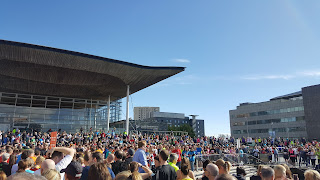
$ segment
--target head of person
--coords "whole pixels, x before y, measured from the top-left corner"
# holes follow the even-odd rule
[[[258,165],[257,171],[257,175],[260,176],[261,168],[262,170],[263,165],[259,164],[261,165]]]
[[[139,164],[138,163],[133,161],[133,162],[130,163],[128,169],[128,171],[129,169],[131,173],[138,171],[139,167]]]
[[[146,148],[146,141],[139,141],[138,144],[138,148],[141,149],[145,150]]]
[[[237,180],[235,177],[229,174],[222,174],[218,175],[215,179],[216,180]]]
[[[10,154],[8,153],[4,153],[2,156],[2,161],[5,162],[10,158]]]
[[[169,152],[166,150],[164,149],[160,151],[159,156],[160,163],[162,163],[166,162],[169,156]]]
[[[65,172],[65,180],[77,180],[81,178],[83,168],[82,167],[80,163],[75,161],[72,161],[67,167],[66,169],[62,170],[62,172]]]
[[[188,175],[190,170],[190,163],[188,158],[184,157],[183,159],[182,157],[181,164],[181,171],[184,175]]]
[[[41,174],[45,171],[51,169],[55,169],[55,162],[51,159],[48,159],[44,160],[41,164],[41,168],[40,171],[41,169]]]
[[[19,161],[18,164],[18,171],[16,171],[20,173],[21,172],[25,172],[26,169],[27,171],[28,166],[28,162],[27,161],[29,160],[25,159],[23,159]]]
[[[15,173],[14,175],[8,176],[10,177],[6,180],[47,180],[46,178],[42,176],[36,175],[30,173],[24,172],[20,172],[22,173]]]
[[[229,161],[225,161],[222,159],[218,159],[215,164],[218,166],[219,170],[219,174],[229,174],[231,167],[231,163]]]
[[[208,164],[207,164],[205,169],[204,174],[207,178],[211,180],[211,179],[215,179],[219,174],[219,169],[217,165],[210,163]]]
[[[109,154],[107,158],[107,163],[110,164],[113,162],[114,162],[114,155],[113,154]]]
[[[102,162],[103,160],[103,154],[102,154],[99,152],[95,152],[93,153],[92,153],[89,160],[90,164],[97,163],[98,162]]]
[[[286,180],[286,171],[285,167],[282,166],[282,165],[278,165],[274,167],[275,177],[276,180]]]
[[[121,150],[117,150],[117,152],[116,150],[114,154],[115,156],[115,161],[122,160],[123,158],[123,152]]]
[[[270,167],[266,166],[262,166],[260,170],[260,174],[259,174],[262,180],[273,180],[275,176],[275,174],[274,170]]]
[[[55,169],[47,169],[42,173],[40,174],[45,177],[47,180],[61,180],[61,176],[59,172]]]
[[[285,166],[286,172],[286,177],[290,179],[293,179],[292,173],[288,165],[286,164],[281,164],[284,168]]]
[[[209,160],[205,160],[203,163],[203,169],[205,170],[207,165],[210,163],[213,163]]]
[[[245,169],[241,167],[237,167],[236,172],[237,176],[242,176],[242,177],[246,175]]]
[[[60,162],[64,157],[64,154],[62,152],[54,151],[51,156],[51,158],[55,163],[56,164]]]
[[[132,149],[128,149],[127,152],[128,157],[130,157],[134,155],[135,151]]]
[[[320,173],[318,171],[314,170],[307,170],[307,172],[306,170],[304,174],[305,180],[320,180]]]
[[[27,159],[28,158],[32,155],[32,151],[30,150],[24,150],[21,155],[21,159]]]
[[[123,171],[119,173],[118,173],[115,178],[114,180],[127,180],[130,176],[131,175],[133,174],[129,171]]]
[[[88,179],[101,180],[111,180],[111,176],[107,167],[106,164],[105,164],[101,162],[97,163],[95,163],[92,165],[91,166],[88,173]]]
[[[174,163],[172,164],[176,164],[178,159],[178,155],[175,153],[171,153],[169,157],[169,162]]]
[[[156,168],[160,166],[160,163],[159,156],[155,156],[154,158],[155,162],[154,160],[155,164],[155,166]]]
[[[41,166],[42,162],[46,159],[42,156],[38,156],[35,162],[35,165],[37,165]]]

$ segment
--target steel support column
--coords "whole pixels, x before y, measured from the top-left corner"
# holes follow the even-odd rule
[[[128,136],[129,134],[129,91],[130,87],[131,86],[127,85],[127,96],[126,111],[126,130]]]
[[[108,100],[107,113],[107,133],[109,131],[110,117],[110,96],[109,94]]]

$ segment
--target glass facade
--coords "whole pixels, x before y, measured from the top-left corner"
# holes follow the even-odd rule
[[[250,125],[263,124],[280,123],[290,122],[303,121],[305,120],[304,116],[300,116],[298,117],[290,117],[274,119],[258,120],[249,121],[245,122],[245,121],[240,122],[236,122],[232,123],[232,126],[241,126]]]
[[[239,114],[235,116],[237,118],[253,117],[256,116],[271,115],[276,114],[285,113],[301,111],[304,111],[304,107],[302,106],[300,107],[296,107],[280,109],[264,111],[254,112],[243,114]],[[232,114],[231,118],[234,118],[234,114],[233,116]]]
[[[43,96],[23,94],[9,93],[0,92],[0,126],[9,128],[16,127],[21,129],[30,128],[37,130],[46,131],[50,129],[55,130],[61,129],[62,131],[73,132],[80,131],[81,126],[85,132],[91,128],[94,130],[105,130],[107,123],[107,101],[94,100],[70,98],[47,96]],[[119,121],[121,117],[121,100],[111,102],[110,109],[110,122]]]

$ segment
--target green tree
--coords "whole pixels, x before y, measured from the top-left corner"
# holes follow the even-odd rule
[[[188,132],[188,134],[190,137],[194,137],[195,135],[195,134],[192,128],[189,124],[184,124],[180,125],[180,127],[169,126],[168,129],[168,131],[174,131],[172,132],[177,131],[181,131]]]

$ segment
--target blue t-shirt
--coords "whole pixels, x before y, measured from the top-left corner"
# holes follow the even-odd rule
[[[195,151],[190,151],[188,152],[189,160],[190,162],[194,162],[195,161],[195,157],[196,153]]]

